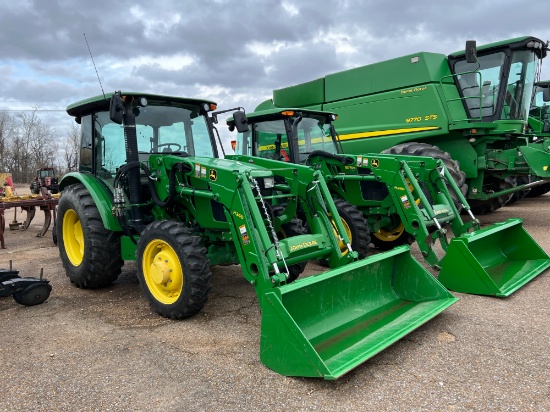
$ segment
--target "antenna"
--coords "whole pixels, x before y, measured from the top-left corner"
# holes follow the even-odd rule
[[[89,51],[92,62],[101,88],[104,97],[106,100],[106,98],[102,85],[97,69],[93,58],[92,53],[87,40],[85,33],[83,33],[87,47]]]

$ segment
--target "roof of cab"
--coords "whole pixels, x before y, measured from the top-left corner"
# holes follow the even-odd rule
[[[69,115],[76,117],[85,115],[100,110],[109,110],[110,100],[111,96],[115,93],[104,93],[106,94],[96,96],[76,102],[68,106],[66,110]],[[180,104],[183,105],[197,105],[205,103],[210,104],[217,104],[211,100],[160,95],[140,92],[120,92],[122,96],[146,97],[150,105],[165,105],[176,106]]]

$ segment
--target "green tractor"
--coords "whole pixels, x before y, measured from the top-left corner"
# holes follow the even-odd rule
[[[273,98],[259,105],[256,111],[272,108],[298,107],[335,112],[340,116],[337,127],[342,143],[342,150],[348,154],[383,153],[428,156],[457,161],[466,178],[468,202],[475,214],[489,213],[503,206],[516,191],[522,191],[545,183],[550,177],[550,136],[534,142],[526,132],[530,104],[539,63],[547,54],[547,45],[535,37],[522,37],[478,47],[473,42],[467,42],[465,50],[446,56],[441,54],[422,52],[332,74],[316,80],[273,91]],[[530,175],[536,177],[534,182],[524,183]],[[523,183],[518,185],[518,176]]]
[[[79,172],[65,174],[60,183],[62,195],[59,201],[56,229],[62,263],[71,282],[82,288],[98,288],[114,282],[120,273],[125,260],[136,260],[139,283],[151,306],[163,316],[179,320],[196,314],[208,300],[212,265],[240,264],[243,276],[255,289],[262,312],[260,358],[264,364],[280,374],[336,379],[438,314],[457,300],[414,259],[407,246],[361,260],[357,258],[321,173],[306,166],[269,161],[258,164],[252,156],[236,160],[219,158],[213,124],[216,118],[215,103],[204,100],[128,92],[120,92],[79,101],[66,109],[81,125],[81,147]],[[332,270],[296,280],[310,259],[325,259]],[[249,126],[238,120],[238,130],[244,132]],[[307,232],[297,217],[299,213],[307,223]],[[233,118],[244,118],[243,112],[236,111]]]
[[[332,122],[338,117],[333,113],[304,109],[280,108],[248,113],[247,120],[250,130],[239,133],[234,144],[236,155],[225,157],[242,162],[250,156],[256,156],[255,165],[276,160],[290,163],[307,165],[323,175],[351,240],[352,248],[366,256],[365,239],[370,235],[373,244],[380,249],[387,250],[416,240],[425,261],[440,271],[438,279],[446,287],[460,292],[499,296],[508,296],[550,266],[550,258],[522,227],[521,219],[513,219],[481,229],[455,179],[463,184],[464,176],[456,168],[456,162],[430,157],[372,153],[357,155],[339,155],[339,141]],[[240,115],[237,119],[228,119],[229,128],[233,130],[242,119]],[[471,216],[471,220],[464,223],[460,216],[459,207]],[[436,245],[440,245],[443,254],[437,252]],[[454,175],[446,167],[446,162]]]

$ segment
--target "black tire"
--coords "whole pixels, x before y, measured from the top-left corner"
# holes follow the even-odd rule
[[[397,214],[393,216],[393,224],[388,227],[384,227],[375,232],[371,232],[371,243],[378,249],[382,251],[386,251],[402,245],[411,245],[415,240],[413,236],[405,230],[400,218]]]
[[[352,249],[358,253],[359,260],[367,256],[371,239],[367,220],[359,209],[343,199],[334,199],[334,201],[336,208],[349,237],[350,237]],[[319,263],[323,266],[328,267],[328,261],[325,259],[321,259]],[[342,251],[347,250],[346,246],[342,244]]]
[[[70,281],[78,287],[85,288],[97,288],[107,286],[116,280],[120,273],[124,262],[121,257],[120,234],[105,229],[97,207],[85,186],[79,183],[66,187],[59,201],[56,225],[57,241],[63,266]]]
[[[136,255],[139,281],[142,289],[147,299],[156,312],[165,317],[173,319],[181,319],[189,317],[200,311],[208,299],[211,278],[210,263],[206,255],[207,250],[201,243],[201,238],[192,234],[191,230],[179,222],[167,220],[153,222],[148,225],[141,235],[137,245]]]
[[[347,231],[349,229],[348,235],[350,236],[352,249],[358,253],[360,259],[361,259],[367,256],[371,239],[369,231],[368,223],[362,212],[356,207],[344,200],[335,198],[334,203]]]
[[[46,283],[39,284],[34,284],[25,288],[21,291],[14,293],[13,297],[16,302],[22,305],[27,306],[32,306],[40,304],[46,301],[48,298],[52,289],[51,285]]]
[[[283,239],[286,238],[301,235],[308,233],[307,228],[304,227],[301,220],[296,217],[289,222],[281,226],[281,228],[277,234],[278,237]],[[305,269],[307,261],[298,263],[288,266],[289,274],[288,275],[287,283],[290,283],[296,280]]]
[[[486,200],[469,200],[469,204],[473,213],[477,215],[482,215],[491,213],[499,209],[505,205],[512,198],[512,194],[505,195]],[[495,190],[504,190],[512,188],[517,185],[515,178],[508,177],[504,179],[500,179],[494,184],[496,185]]]
[[[532,187],[528,194],[526,196],[527,198],[531,198],[538,197],[545,194],[550,191],[550,181],[549,183],[545,183],[537,186]]]
[[[513,193],[510,199],[505,205],[507,206],[513,204],[522,199],[526,197],[530,191],[530,189],[525,189],[527,190],[521,190]],[[529,176],[518,176],[514,179],[516,180],[516,185],[522,185],[527,184],[531,182],[531,177]]]
[[[441,159],[463,195],[466,196],[468,192],[468,186],[466,183],[466,175],[460,168],[459,162],[452,159],[449,153],[442,150],[435,146],[426,143],[410,142],[406,142],[395,146],[381,152],[385,154],[424,156],[431,157],[435,159]],[[462,206],[453,190],[450,190],[450,193],[458,210],[462,211]]]

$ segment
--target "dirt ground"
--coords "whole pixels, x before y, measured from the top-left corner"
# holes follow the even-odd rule
[[[303,410],[452,411],[550,411],[550,304],[550,277],[548,270],[511,296],[503,299],[455,293],[461,300],[430,321],[337,381],[280,376],[262,365],[259,358],[259,330],[261,317],[254,289],[244,280],[238,266],[213,268],[213,281],[210,299],[201,313],[186,321],[173,321],[159,317],[149,307],[140,290],[133,262],[126,262],[121,276],[112,286],[99,290],[82,290],[71,285],[62,268],[57,248],[53,243],[51,228],[43,239],[35,236],[42,226],[43,216],[39,210],[28,231],[6,231],[6,250],[0,250],[0,268],[6,268],[11,260],[22,276],[38,276],[41,267],[53,286],[50,298],[42,305],[27,307],[19,305],[10,297],[0,299],[0,363],[3,377],[0,400],[0,411],[127,411]],[[536,199],[526,199],[481,219],[484,225],[514,217],[523,217],[525,227],[546,252],[550,253],[549,194]],[[319,272],[322,268],[310,262],[307,272]],[[13,221],[13,209],[6,212],[6,223]],[[417,247],[412,252],[419,258]],[[17,220],[25,220],[19,212]]]

